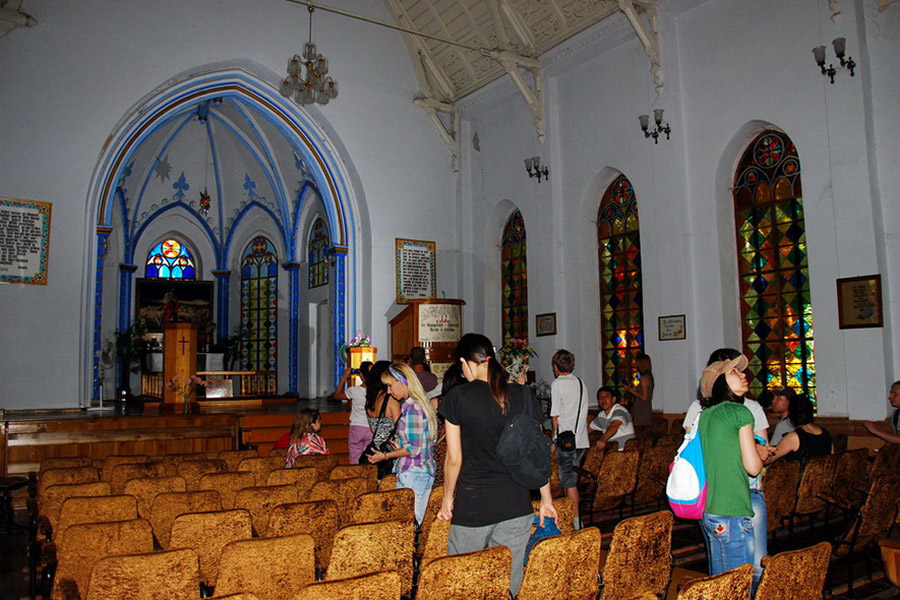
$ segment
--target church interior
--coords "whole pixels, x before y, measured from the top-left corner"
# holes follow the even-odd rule
[[[884,441],[867,431],[867,421],[897,436],[897,408],[887,396],[900,371],[893,316],[900,325],[899,227],[900,73],[900,2],[892,0],[175,0],[138,1],[0,0],[0,275],[1,324],[6,347],[0,380],[0,538],[21,557],[28,554],[9,532],[28,515],[47,460],[87,456],[98,469],[110,455],[207,455],[251,449],[264,458],[303,406],[321,410],[324,436],[343,467],[347,462],[348,409],[332,397],[347,369],[365,360],[401,360],[421,344],[438,376],[454,361],[453,347],[463,332],[482,332],[500,349],[526,348],[525,368],[540,397],[554,377],[551,358],[560,347],[570,350],[590,398],[601,385],[619,389],[639,383],[638,354],[652,356],[654,441],[678,436],[711,351],[736,347],[746,356],[750,398],[784,386],[813,400],[817,422],[840,438],[841,451],[876,463]],[[900,542],[883,551],[873,542],[829,570],[826,598],[862,597],[895,598]],[[782,550],[796,550],[840,533],[853,512],[822,509],[823,527],[774,525]],[[674,570],[706,572],[695,528],[678,520],[673,536]],[[624,509],[619,505],[599,519],[605,553]],[[35,598],[42,586],[3,574],[0,582]],[[664,586],[651,597],[676,597],[678,589]]]

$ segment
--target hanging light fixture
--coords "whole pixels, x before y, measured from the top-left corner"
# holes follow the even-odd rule
[[[312,42],[312,16],[314,9],[311,1],[308,6],[309,18],[309,38],[304,48],[303,56],[295,55],[289,60],[287,74],[280,87],[281,94],[287,97],[293,96],[295,101],[301,105],[316,103],[325,105],[338,94],[337,82],[327,75],[328,71],[328,60],[321,53],[317,53],[316,45]],[[302,78],[304,66],[306,75]]]

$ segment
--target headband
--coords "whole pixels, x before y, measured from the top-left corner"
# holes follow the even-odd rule
[[[397,380],[408,386],[408,381],[400,371],[396,370],[393,366],[388,366],[388,370],[392,377]]]

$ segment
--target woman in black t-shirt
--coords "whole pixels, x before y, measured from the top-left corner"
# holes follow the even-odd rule
[[[526,402],[534,402],[534,414],[540,414],[540,408],[530,390],[518,384],[507,384],[507,372],[497,361],[490,340],[484,336],[470,333],[462,337],[455,352],[468,382],[449,391],[440,404],[439,412],[446,420],[446,453],[444,475],[444,497],[437,518],[451,521],[448,554],[457,554],[502,545],[509,547],[512,553],[511,592],[514,596],[521,583],[525,550],[530,535],[533,517],[530,490],[515,482],[496,454],[496,446],[504,427],[510,416],[523,412]],[[541,498],[540,517],[556,517],[548,482],[540,490]]]

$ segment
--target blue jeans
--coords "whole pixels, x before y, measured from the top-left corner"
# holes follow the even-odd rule
[[[751,505],[754,512],[751,523],[752,523],[754,541],[753,564],[754,568],[753,583],[753,594],[758,585],[763,571],[761,564],[761,558],[767,554],[767,508],[763,491],[750,489],[750,493]]]
[[[702,518],[701,525],[706,541],[710,575],[716,575],[744,564],[753,564],[754,556],[754,535],[752,523],[752,517],[714,515],[707,513]]]
[[[420,467],[414,467],[397,474],[397,488],[408,488],[413,490],[415,494],[415,515],[417,523],[421,524],[423,519],[434,480],[434,475],[429,473]]]

